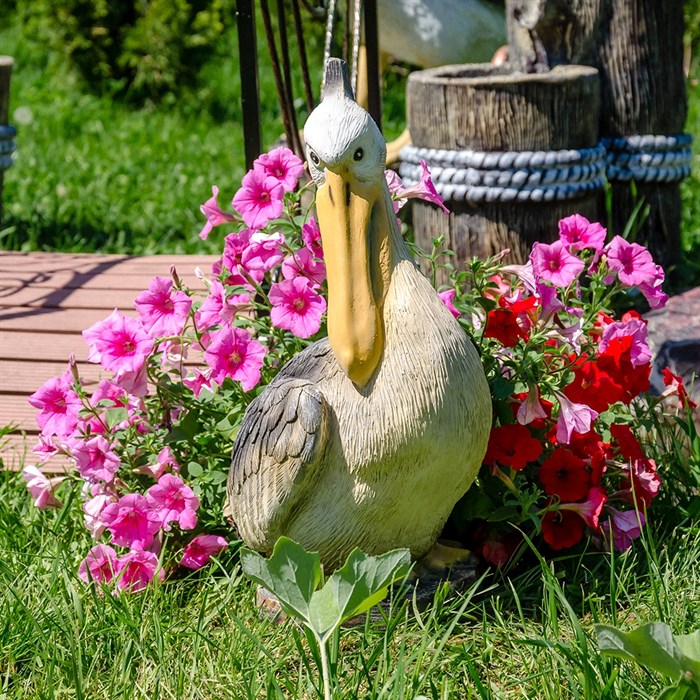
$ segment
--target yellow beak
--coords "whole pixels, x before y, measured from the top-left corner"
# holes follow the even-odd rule
[[[387,226],[377,226],[377,216],[373,215],[377,203],[382,201],[384,183],[363,183],[350,176],[325,170],[325,183],[318,188],[316,203],[328,280],[328,330],[330,343],[338,362],[346,374],[357,386],[362,387],[371,379],[381,358],[384,344],[382,314],[383,297],[385,290],[386,270],[382,270],[388,247]]]

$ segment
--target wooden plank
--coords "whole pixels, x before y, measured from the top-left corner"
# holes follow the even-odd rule
[[[11,425],[15,428],[12,432],[17,432],[23,430],[36,435],[40,431],[35,418],[37,410],[29,404],[27,398],[31,392],[25,394],[4,394],[0,403],[0,425],[3,426]]]
[[[109,315],[110,311],[103,309],[68,309],[46,308],[31,308],[19,306],[10,306],[0,309],[0,331],[35,331],[40,330],[48,334],[72,332],[79,333],[99,321],[103,320]],[[127,316],[137,316],[135,309],[122,308],[122,313]]]
[[[50,378],[63,373],[68,367],[67,356],[61,361],[42,361],[11,360],[0,357],[0,374],[3,378],[1,390],[2,395],[15,393],[22,394],[32,393]],[[108,375],[100,365],[86,362],[78,362],[77,367],[81,381],[85,385],[95,384],[103,377]]]
[[[3,327],[0,336],[0,357],[9,360],[25,360],[54,361],[66,364],[69,353],[74,353],[78,361],[83,361],[87,359],[88,347],[79,332],[52,334],[48,343],[46,333],[39,331],[6,331]]]
[[[17,289],[8,297],[0,296],[0,307],[10,306],[14,307],[19,306],[43,308],[98,309],[107,310],[108,314],[115,308],[125,309],[132,308],[136,293],[131,290],[124,290],[120,287],[112,289],[88,289],[75,288],[71,289],[39,288],[33,285]],[[0,311],[0,320],[2,316]]]

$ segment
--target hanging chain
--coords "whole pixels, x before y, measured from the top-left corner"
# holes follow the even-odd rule
[[[357,95],[358,62],[361,31],[362,0],[354,0],[354,12],[353,35],[352,58],[352,67],[351,82],[353,93]]]
[[[325,41],[324,52],[324,71],[330,57],[332,39],[335,21],[335,8],[336,0],[329,0],[327,12],[327,17]]]

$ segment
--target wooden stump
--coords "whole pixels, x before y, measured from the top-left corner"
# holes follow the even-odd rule
[[[595,147],[598,142],[599,94],[597,70],[581,66],[563,66],[545,74],[512,74],[506,67],[487,64],[470,64],[443,67],[411,73],[407,88],[407,113],[414,146],[452,150],[493,151],[552,151]],[[434,206],[415,200],[412,211],[416,243],[429,250],[432,237],[446,233],[446,246],[454,250],[462,263],[474,255],[482,257],[510,248],[514,253],[508,260],[524,262],[533,242],[551,240],[557,236],[557,220],[574,212],[593,217],[597,214],[599,193],[594,191],[574,199],[546,202],[525,201],[495,202],[446,201],[450,212],[449,219]]]
[[[668,135],[682,133],[687,115],[687,105],[683,67],[683,0],[516,0],[507,0],[506,15],[511,63],[524,69],[531,67],[539,45],[550,67],[565,64],[582,64],[594,66],[599,69],[601,94],[600,137],[612,137],[651,134]],[[680,187],[677,181],[637,183],[638,197],[644,197],[651,213],[640,231],[640,240],[650,246],[656,259],[665,264],[678,259],[680,237]],[[629,182],[612,179],[613,231],[621,233],[635,205]]]
[[[6,56],[0,56],[0,126],[8,125],[10,85],[11,73],[13,65],[13,58]],[[3,216],[3,193],[4,169],[0,166],[0,223],[2,222]]]

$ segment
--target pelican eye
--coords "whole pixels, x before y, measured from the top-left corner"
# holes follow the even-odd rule
[[[309,152],[309,156],[313,163],[317,166],[319,165],[320,161],[318,157],[314,152],[310,150]]]
[[[353,156],[354,161],[361,161],[364,155],[364,152],[362,148],[357,148]]]

